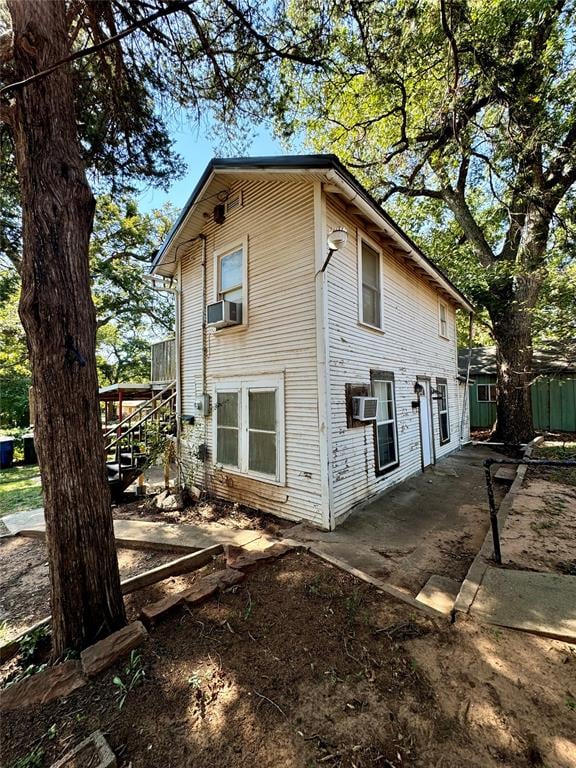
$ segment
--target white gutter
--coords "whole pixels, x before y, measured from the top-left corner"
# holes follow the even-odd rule
[[[344,179],[335,170],[331,169],[325,173],[326,180],[341,189],[348,203],[353,203],[362,213],[379,226],[399,245],[409,252],[410,258],[453,298],[458,305],[469,312],[474,312],[474,307],[463,299],[450,283],[437,272],[432,265],[419,254],[385,218],[380,214]]]

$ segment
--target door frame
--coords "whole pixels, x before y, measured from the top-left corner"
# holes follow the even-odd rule
[[[436,458],[434,434],[434,425],[432,399],[432,385],[430,376],[417,376],[417,383],[421,384],[424,388],[424,393],[418,396],[420,402],[425,396],[428,406],[429,420],[430,453],[431,459],[430,464],[424,465],[423,434],[423,423],[421,407],[418,408],[419,416],[420,447],[421,459],[421,464],[423,472],[429,466],[433,466],[436,462]]]

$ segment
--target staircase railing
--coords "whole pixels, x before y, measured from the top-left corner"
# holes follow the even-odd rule
[[[111,435],[119,436],[124,431],[123,427],[128,424],[137,416],[146,410],[152,403],[160,398],[163,398],[165,394],[174,390],[177,382],[173,381],[166,387],[151,398],[139,406],[130,414],[125,417],[118,423],[109,429],[104,434],[104,439],[106,443]]]
[[[157,456],[163,446],[162,439],[173,434],[175,427],[175,407],[176,391],[164,398],[154,407],[135,423],[126,428],[128,418],[115,427],[114,433],[122,426],[121,434],[115,434],[106,444],[107,465],[114,475],[112,479],[123,489],[141,474]],[[162,395],[165,391],[151,399],[140,409],[140,413],[144,410],[144,406],[149,406]],[[109,458],[113,452],[114,459]],[[110,430],[107,436],[112,436]],[[131,414],[132,418],[137,414]]]

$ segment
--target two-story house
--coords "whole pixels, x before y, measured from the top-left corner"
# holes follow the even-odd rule
[[[458,448],[462,441],[456,341],[455,311],[473,312],[472,305],[402,231],[334,155],[219,159],[212,160],[155,258],[152,272],[174,281],[177,297],[177,380],[182,480],[226,498],[291,519],[333,529],[360,503],[435,462],[437,458]]]

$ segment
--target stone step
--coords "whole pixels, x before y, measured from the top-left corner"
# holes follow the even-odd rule
[[[461,583],[457,580],[438,575],[433,575],[428,580],[416,597],[416,600],[444,614],[450,614],[453,608],[461,586]]]
[[[494,474],[494,479],[503,482],[512,482],[515,480],[517,467],[515,465],[507,466],[509,465],[500,466]]]

